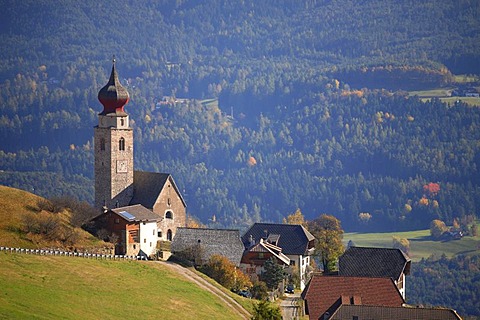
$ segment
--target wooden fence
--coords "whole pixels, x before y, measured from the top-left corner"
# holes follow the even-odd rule
[[[122,255],[104,254],[99,254],[83,252],[79,252],[65,251],[50,249],[34,249],[16,248],[6,247],[0,246],[0,252],[3,251],[13,253],[18,253],[40,255],[67,256],[72,257],[77,257],[93,259],[118,260],[148,260],[147,256]]]

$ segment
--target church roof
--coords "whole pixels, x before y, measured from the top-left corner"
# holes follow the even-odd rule
[[[130,204],[140,204],[148,208],[153,209],[153,207],[167,181],[170,179],[172,186],[176,191],[180,197],[185,207],[187,206],[174,181],[172,175],[165,173],[160,173],[140,171],[134,171],[133,179],[134,181],[133,185],[134,193],[132,200],[131,199]]]
[[[252,238],[255,243],[259,242],[262,238],[269,241],[275,240],[274,244],[277,246],[282,248],[282,252],[286,255],[303,255],[307,254],[310,248],[309,245],[310,241],[315,240],[314,236],[301,225],[285,224],[261,223],[256,223],[242,236],[242,240],[247,250],[251,245]]]
[[[115,66],[115,59],[113,59],[112,69],[110,77],[108,83],[99,91],[98,95],[98,99],[102,104],[104,108],[100,114],[105,115],[111,113],[116,113],[125,114],[123,107],[128,103],[129,99],[129,94],[125,87],[122,86],[118,78],[118,75]]]
[[[158,215],[155,214],[150,210],[141,205],[137,204],[137,205],[128,206],[117,208],[111,209],[111,211],[122,217],[124,219],[131,222],[134,221],[154,221],[158,220]]]
[[[339,257],[339,275],[344,276],[369,277],[382,277],[391,278],[395,280],[399,279],[402,273],[409,274],[410,268],[410,260],[400,249],[388,248],[362,247],[350,247],[345,251],[343,255]]]

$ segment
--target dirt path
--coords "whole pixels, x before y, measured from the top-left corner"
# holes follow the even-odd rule
[[[202,288],[210,292],[215,295],[223,302],[229,307],[235,311],[240,317],[247,320],[251,318],[251,314],[236,301],[221,290],[216,287],[189,269],[174,263],[170,262],[159,262],[157,263],[161,263],[166,266],[174,270],[178,273],[183,275],[188,280],[196,284]]]

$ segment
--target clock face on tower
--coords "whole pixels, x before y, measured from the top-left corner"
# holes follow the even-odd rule
[[[127,160],[117,160],[117,173],[127,173],[128,169],[127,162]]]

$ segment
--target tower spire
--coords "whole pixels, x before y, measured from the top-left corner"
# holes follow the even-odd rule
[[[125,87],[122,86],[118,78],[118,75],[115,66],[116,62],[115,55],[113,55],[112,60],[112,68],[109,80],[107,84],[99,91],[98,96],[99,101],[101,102],[104,108],[101,114],[103,115],[112,113],[121,114],[125,114],[124,107],[129,101],[129,96],[128,92]]]

